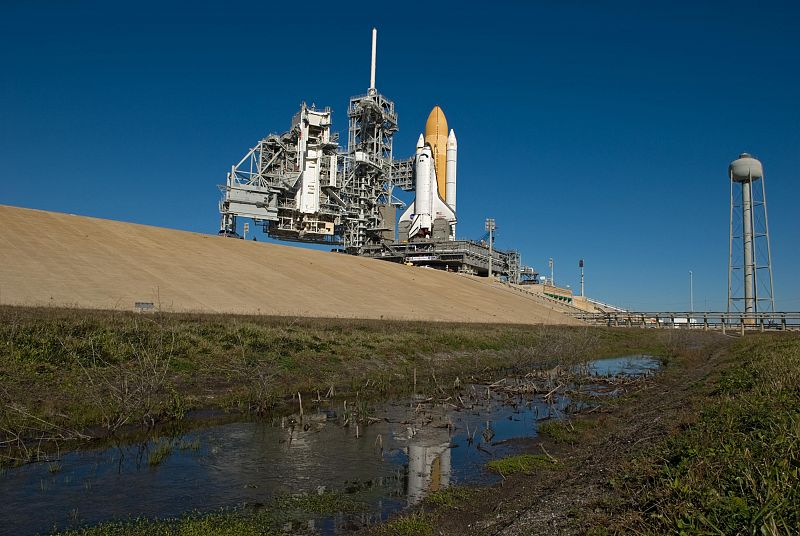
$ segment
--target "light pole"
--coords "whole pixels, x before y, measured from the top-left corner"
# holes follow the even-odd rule
[[[493,233],[496,228],[495,221],[493,218],[487,218],[485,223],[485,227],[489,234],[489,250],[488,273],[488,277],[491,278],[493,277],[492,269],[493,251]]]
[[[579,262],[580,274],[580,296],[584,298],[584,260],[580,258]]]
[[[689,274],[690,298],[690,312],[692,313],[694,312],[693,301],[693,273],[690,269]]]
[[[553,258],[549,258],[549,265],[551,276],[550,281],[550,285],[554,287],[555,286],[554,281],[554,263]]]

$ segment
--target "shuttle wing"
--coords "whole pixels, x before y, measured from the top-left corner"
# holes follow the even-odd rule
[[[407,208],[402,214],[399,220],[400,221],[404,221],[411,220],[415,212],[415,202],[411,202],[411,203]]]

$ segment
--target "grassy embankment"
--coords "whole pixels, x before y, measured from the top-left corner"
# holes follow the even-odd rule
[[[71,441],[103,437],[136,429],[147,429],[164,422],[181,422],[191,409],[215,407],[237,413],[266,414],[282,404],[292,403],[291,396],[302,391],[304,400],[327,395],[368,398],[450,385],[457,376],[464,380],[502,368],[540,366],[636,351],[659,351],[664,342],[646,332],[543,326],[477,325],[331,319],[304,319],[176,314],[137,315],[133,313],[36,308],[0,307],[0,448],[0,463],[19,463],[39,457],[42,440]]]
[[[623,477],[612,481],[621,502],[610,509],[616,519],[622,515],[624,522],[612,524],[609,529],[597,527],[596,534],[616,532],[706,534],[800,534],[800,338],[788,335],[747,336],[731,349],[724,369],[716,381],[707,385],[695,401],[696,418],[684,425],[682,429],[630,464]]]

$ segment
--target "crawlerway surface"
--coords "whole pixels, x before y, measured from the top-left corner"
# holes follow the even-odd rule
[[[614,509],[608,501],[614,501],[613,481],[624,476],[626,465],[636,456],[669,435],[678,432],[694,418],[699,398],[697,394],[707,387],[727,364],[726,351],[731,340],[720,335],[708,340],[714,344],[689,344],[677,351],[667,367],[649,380],[628,385],[610,393],[621,395],[580,414],[569,415],[555,427],[555,433],[541,435],[530,442],[525,450],[535,453],[545,452],[559,463],[551,467],[541,467],[509,476],[491,485],[469,489],[458,498],[445,504],[424,504],[402,515],[420,521],[430,535],[451,536],[466,534],[504,536],[538,535],[607,534],[617,533],[604,528],[613,521],[607,517]],[[588,364],[588,373],[603,373],[610,360]],[[378,527],[378,534],[392,533]]]
[[[646,355],[594,361],[578,369],[543,369],[482,384],[442,386],[436,393],[376,404],[357,400],[318,399],[305,401],[306,412],[269,421],[241,422],[209,427],[177,437],[162,437],[102,450],[86,450],[67,453],[48,463],[35,463],[8,470],[0,479],[0,515],[9,534],[32,534],[134,517],[168,518],[190,511],[212,511],[245,505],[256,508],[276,497],[302,493],[343,492],[365,507],[360,512],[317,517],[287,528],[292,532],[341,533],[371,525],[421,503],[428,494],[452,485],[497,484],[503,477],[486,469],[486,462],[530,449],[543,422],[558,421],[596,409],[592,399],[617,395],[621,384],[640,383],[660,366],[660,361]]]

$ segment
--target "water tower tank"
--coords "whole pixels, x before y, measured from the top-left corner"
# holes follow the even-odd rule
[[[732,180],[736,182],[743,182],[754,181],[763,178],[763,167],[760,161],[756,159],[747,153],[742,153],[739,158],[733,161],[729,166],[729,173]]]

